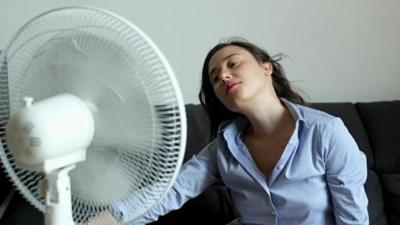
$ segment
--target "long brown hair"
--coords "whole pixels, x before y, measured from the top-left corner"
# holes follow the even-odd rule
[[[227,46],[239,46],[250,52],[259,63],[263,63],[267,62],[271,63],[273,70],[272,76],[273,82],[273,86],[278,97],[282,97],[294,103],[304,105],[305,101],[302,96],[295,92],[292,88],[289,81],[287,79],[282,66],[278,62],[282,57],[275,59],[268,54],[265,50],[249,42],[242,39],[231,39],[223,43],[219,43],[210,50],[205,58],[202,70],[201,88],[198,96],[201,104],[208,115],[211,127],[211,139],[216,137],[218,128],[221,122],[237,117],[240,114],[228,110],[219,100],[216,96],[209,78],[209,62],[212,56],[219,50]]]

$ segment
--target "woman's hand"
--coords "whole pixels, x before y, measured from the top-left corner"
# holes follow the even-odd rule
[[[111,213],[107,211],[104,211],[97,214],[97,215],[89,219],[89,220],[87,224],[90,225],[116,225],[118,224],[117,220]]]

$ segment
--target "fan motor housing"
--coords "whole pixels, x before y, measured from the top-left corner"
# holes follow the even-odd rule
[[[10,149],[14,154],[16,163],[23,168],[39,171],[47,171],[66,166],[85,159],[85,153],[92,140],[94,132],[94,122],[90,111],[84,102],[72,95],[68,94],[63,94],[40,101],[32,105],[28,104],[11,118],[6,129],[6,138]]]

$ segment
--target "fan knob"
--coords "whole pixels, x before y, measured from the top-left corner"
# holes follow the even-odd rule
[[[24,97],[23,99],[25,108],[26,107],[30,107],[32,104],[34,100],[34,98],[32,97]]]

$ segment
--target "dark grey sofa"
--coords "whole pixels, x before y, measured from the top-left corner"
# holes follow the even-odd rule
[[[369,172],[365,187],[369,201],[370,225],[400,225],[400,105],[400,101],[393,101],[371,102],[365,103],[314,103],[309,106],[328,112],[333,115],[341,117],[360,147],[367,157]],[[186,225],[225,224],[234,218],[236,214],[229,196],[229,192],[221,183],[208,188],[204,193],[188,202],[180,209],[160,218],[157,222],[152,223],[152,225]],[[185,162],[194,154],[198,153],[209,140],[209,126],[207,118],[200,105],[190,104],[186,106],[188,121],[188,132],[187,149],[185,155]],[[23,200],[17,193],[13,198],[3,217],[0,221],[0,225],[17,225],[21,224],[43,225],[43,216],[35,209]],[[4,175],[0,173],[0,202],[3,200],[11,187]]]

